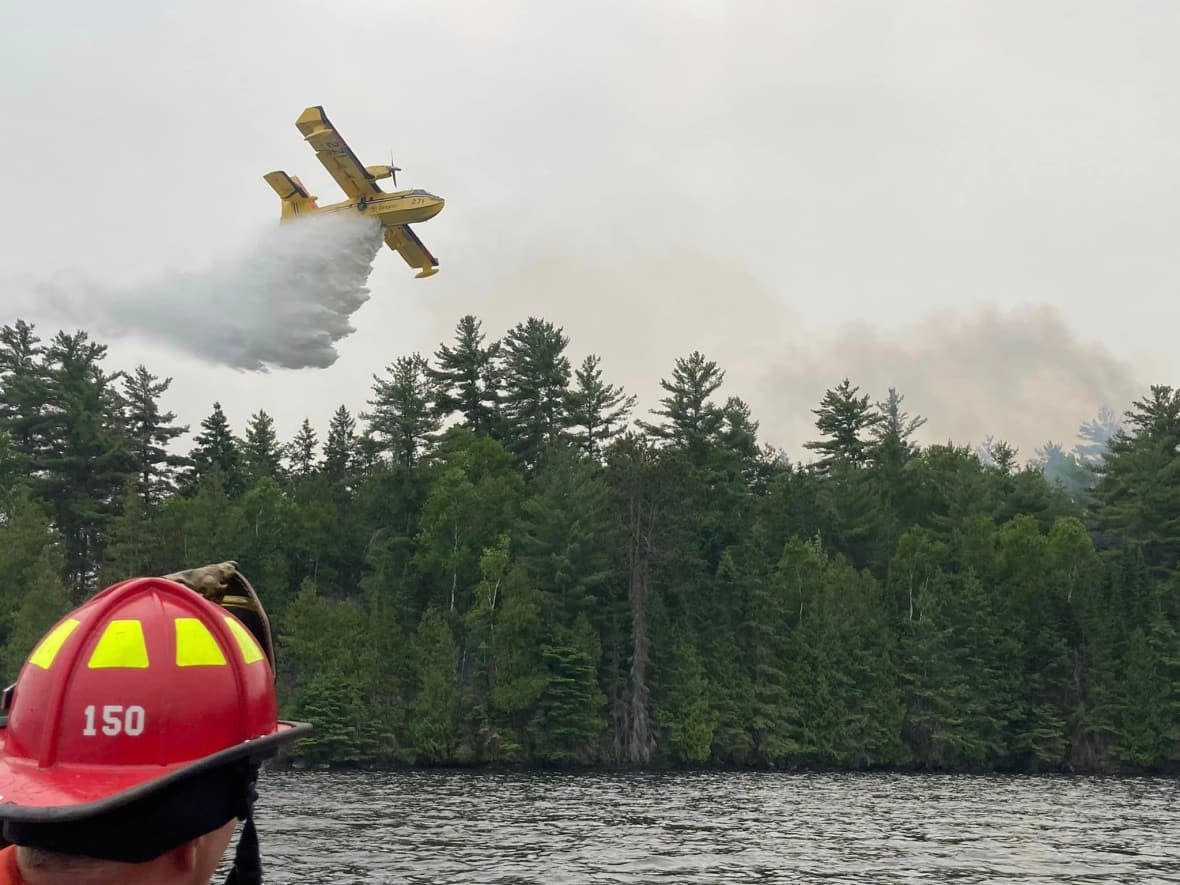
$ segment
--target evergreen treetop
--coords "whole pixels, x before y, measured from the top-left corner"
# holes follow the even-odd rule
[[[880,425],[882,418],[870,405],[870,395],[858,396],[859,387],[853,386],[846,377],[837,386],[826,391],[818,409],[812,410],[816,417],[815,427],[827,438],[805,443],[805,447],[821,455],[815,466],[819,471],[827,471],[839,463],[852,466],[861,466],[867,461],[870,447],[870,436]]]
[[[338,480],[344,477],[354,464],[356,457],[356,422],[345,406],[341,404],[334,413],[330,421],[328,437],[324,449],[322,468],[325,474],[334,480]]]
[[[476,432],[493,433],[498,429],[499,375],[498,357],[500,353],[500,342],[493,342],[484,348],[485,336],[481,329],[481,322],[473,315],[465,315],[456,325],[454,347],[441,344],[435,354],[436,366],[427,369],[436,386],[436,407],[443,417],[457,411],[461,413],[466,424]]]
[[[569,340],[560,327],[536,317],[530,317],[527,321],[517,324],[504,337],[501,348],[502,394],[502,410],[505,424],[504,439],[507,446],[529,468],[537,467],[546,444],[559,441],[568,422],[565,409],[567,389],[570,378],[570,363],[564,352]]]
[[[292,475],[300,478],[310,476],[316,469],[318,441],[317,436],[309,420],[305,416],[295,436],[286,447],[286,455]]]
[[[247,425],[246,434],[241,448],[244,471],[251,486],[264,478],[276,479],[282,475],[282,451],[279,445],[273,419],[265,410],[260,410],[252,415]]]
[[[243,460],[241,443],[233,433],[228,420],[219,402],[214,402],[212,411],[200,424],[201,430],[195,437],[194,446],[190,454],[192,465],[192,485],[196,485],[199,481],[215,474],[219,475],[219,480],[230,494],[237,495],[244,491]]]
[[[570,440],[588,457],[599,460],[607,444],[626,429],[628,418],[636,403],[636,396],[624,394],[623,388],[604,382],[598,355],[588,355],[575,373],[575,387],[566,394],[566,407]]]
[[[684,449],[699,459],[720,430],[724,420],[723,411],[709,398],[723,385],[725,374],[714,361],[708,359],[697,350],[687,356],[676,360],[671,379],[661,379],[660,386],[668,394],[660,399],[660,408],[650,410],[652,414],[665,419],[660,423],[638,422],[641,428],[654,437]]]
[[[412,467],[432,449],[442,422],[434,404],[437,398],[436,383],[432,378],[427,361],[416,353],[408,357],[400,357],[386,369],[387,379],[374,376],[373,397],[368,403],[373,410],[361,416],[369,422],[369,433],[380,442],[394,464]]]
[[[161,380],[140,364],[131,375],[124,378],[123,393],[126,406],[125,421],[131,448],[138,465],[139,489],[146,506],[153,507],[175,489],[177,470],[190,464],[188,459],[171,450],[170,446],[175,439],[189,430],[188,426],[177,426],[175,412],[161,412],[158,400],[169,389],[172,378]]]

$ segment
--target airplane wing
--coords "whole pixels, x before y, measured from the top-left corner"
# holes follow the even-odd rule
[[[398,252],[409,266],[420,269],[419,278],[430,276],[437,272],[438,261],[432,254],[408,225],[387,226],[384,234],[386,242],[390,248]]]
[[[381,191],[374,178],[364,167],[348,145],[333,127],[320,106],[306,108],[296,122],[296,126],[316,151],[317,157],[345,193],[352,198],[359,198]]]

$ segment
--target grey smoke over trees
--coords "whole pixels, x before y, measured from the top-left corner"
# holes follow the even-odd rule
[[[1077,426],[1103,402],[1123,409],[1144,386],[1142,368],[1079,336],[1063,312],[1050,306],[1004,310],[963,305],[949,297],[945,311],[929,316],[901,313],[887,325],[864,322],[855,314],[824,324],[802,318],[808,307],[829,297],[823,289],[775,290],[758,279],[750,267],[696,251],[645,255],[607,267],[555,252],[541,253],[506,272],[452,268],[462,283],[433,295],[423,304],[435,319],[437,336],[448,335],[455,316],[469,311],[472,291],[478,291],[484,330],[499,335],[522,316],[544,316],[559,311],[567,328],[578,330],[570,345],[577,362],[592,352],[611,368],[612,377],[638,397],[638,415],[658,406],[664,393],[653,380],[686,351],[699,350],[725,367],[727,380],[740,387],[760,423],[762,437],[784,447],[791,458],[807,457],[801,445],[812,437],[809,408],[845,376],[879,396],[892,387],[905,393],[907,410],[931,418],[915,432],[918,442],[982,441],[990,434],[1000,435],[1029,458],[1046,439],[1072,439]]]

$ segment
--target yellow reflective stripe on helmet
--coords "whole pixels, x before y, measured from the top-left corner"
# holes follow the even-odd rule
[[[129,668],[136,669],[144,669],[150,666],[141,621],[134,619],[114,619],[109,622],[91,656],[88,665],[89,669]]]
[[[241,623],[238,619],[232,616],[225,616],[224,620],[235,637],[245,663],[250,664],[264,659],[264,654],[252,635]]]
[[[58,625],[40,641],[28,659],[29,663],[46,670],[50,668],[56,656],[67,639],[81,623],[79,620],[71,618]]]
[[[207,627],[198,618],[176,618],[175,622],[176,642],[176,663],[178,667],[209,666],[226,666],[226,659],[219,645]]]

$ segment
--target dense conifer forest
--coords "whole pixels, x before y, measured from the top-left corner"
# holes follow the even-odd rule
[[[374,381],[365,413],[336,409],[323,440],[306,420],[292,440],[279,439],[262,402],[239,437],[216,402],[182,446],[186,425],[159,405],[169,379],[106,365],[106,348],[82,332],[45,338],[22,320],[0,329],[0,676],[11,682],[38,637],[67,609],[115,580],[234,558],[261,592],[279,637],[283,713],[318,727],[295,751],[308,764],[724,765],[770,767],[1119,771],[1169,770],[1180,755],[1180,390],[1153,386],[1121,416],[1104,411],[1081,427],[1076,445],[1048,443],[1025,465],[1005,442],[918,446],[913,433],[923,424],[896,390],[867,393],[839,378],[814,407],[815,431],[807,463],[793,463],[762,441],[749,406],[725,387],[724,368],[695,351],[669,365],[660,403],[642,416],[595,356],[571,366],[562,328],[530,317],[493,342],[469,315],[435,354],[398,357]]]

